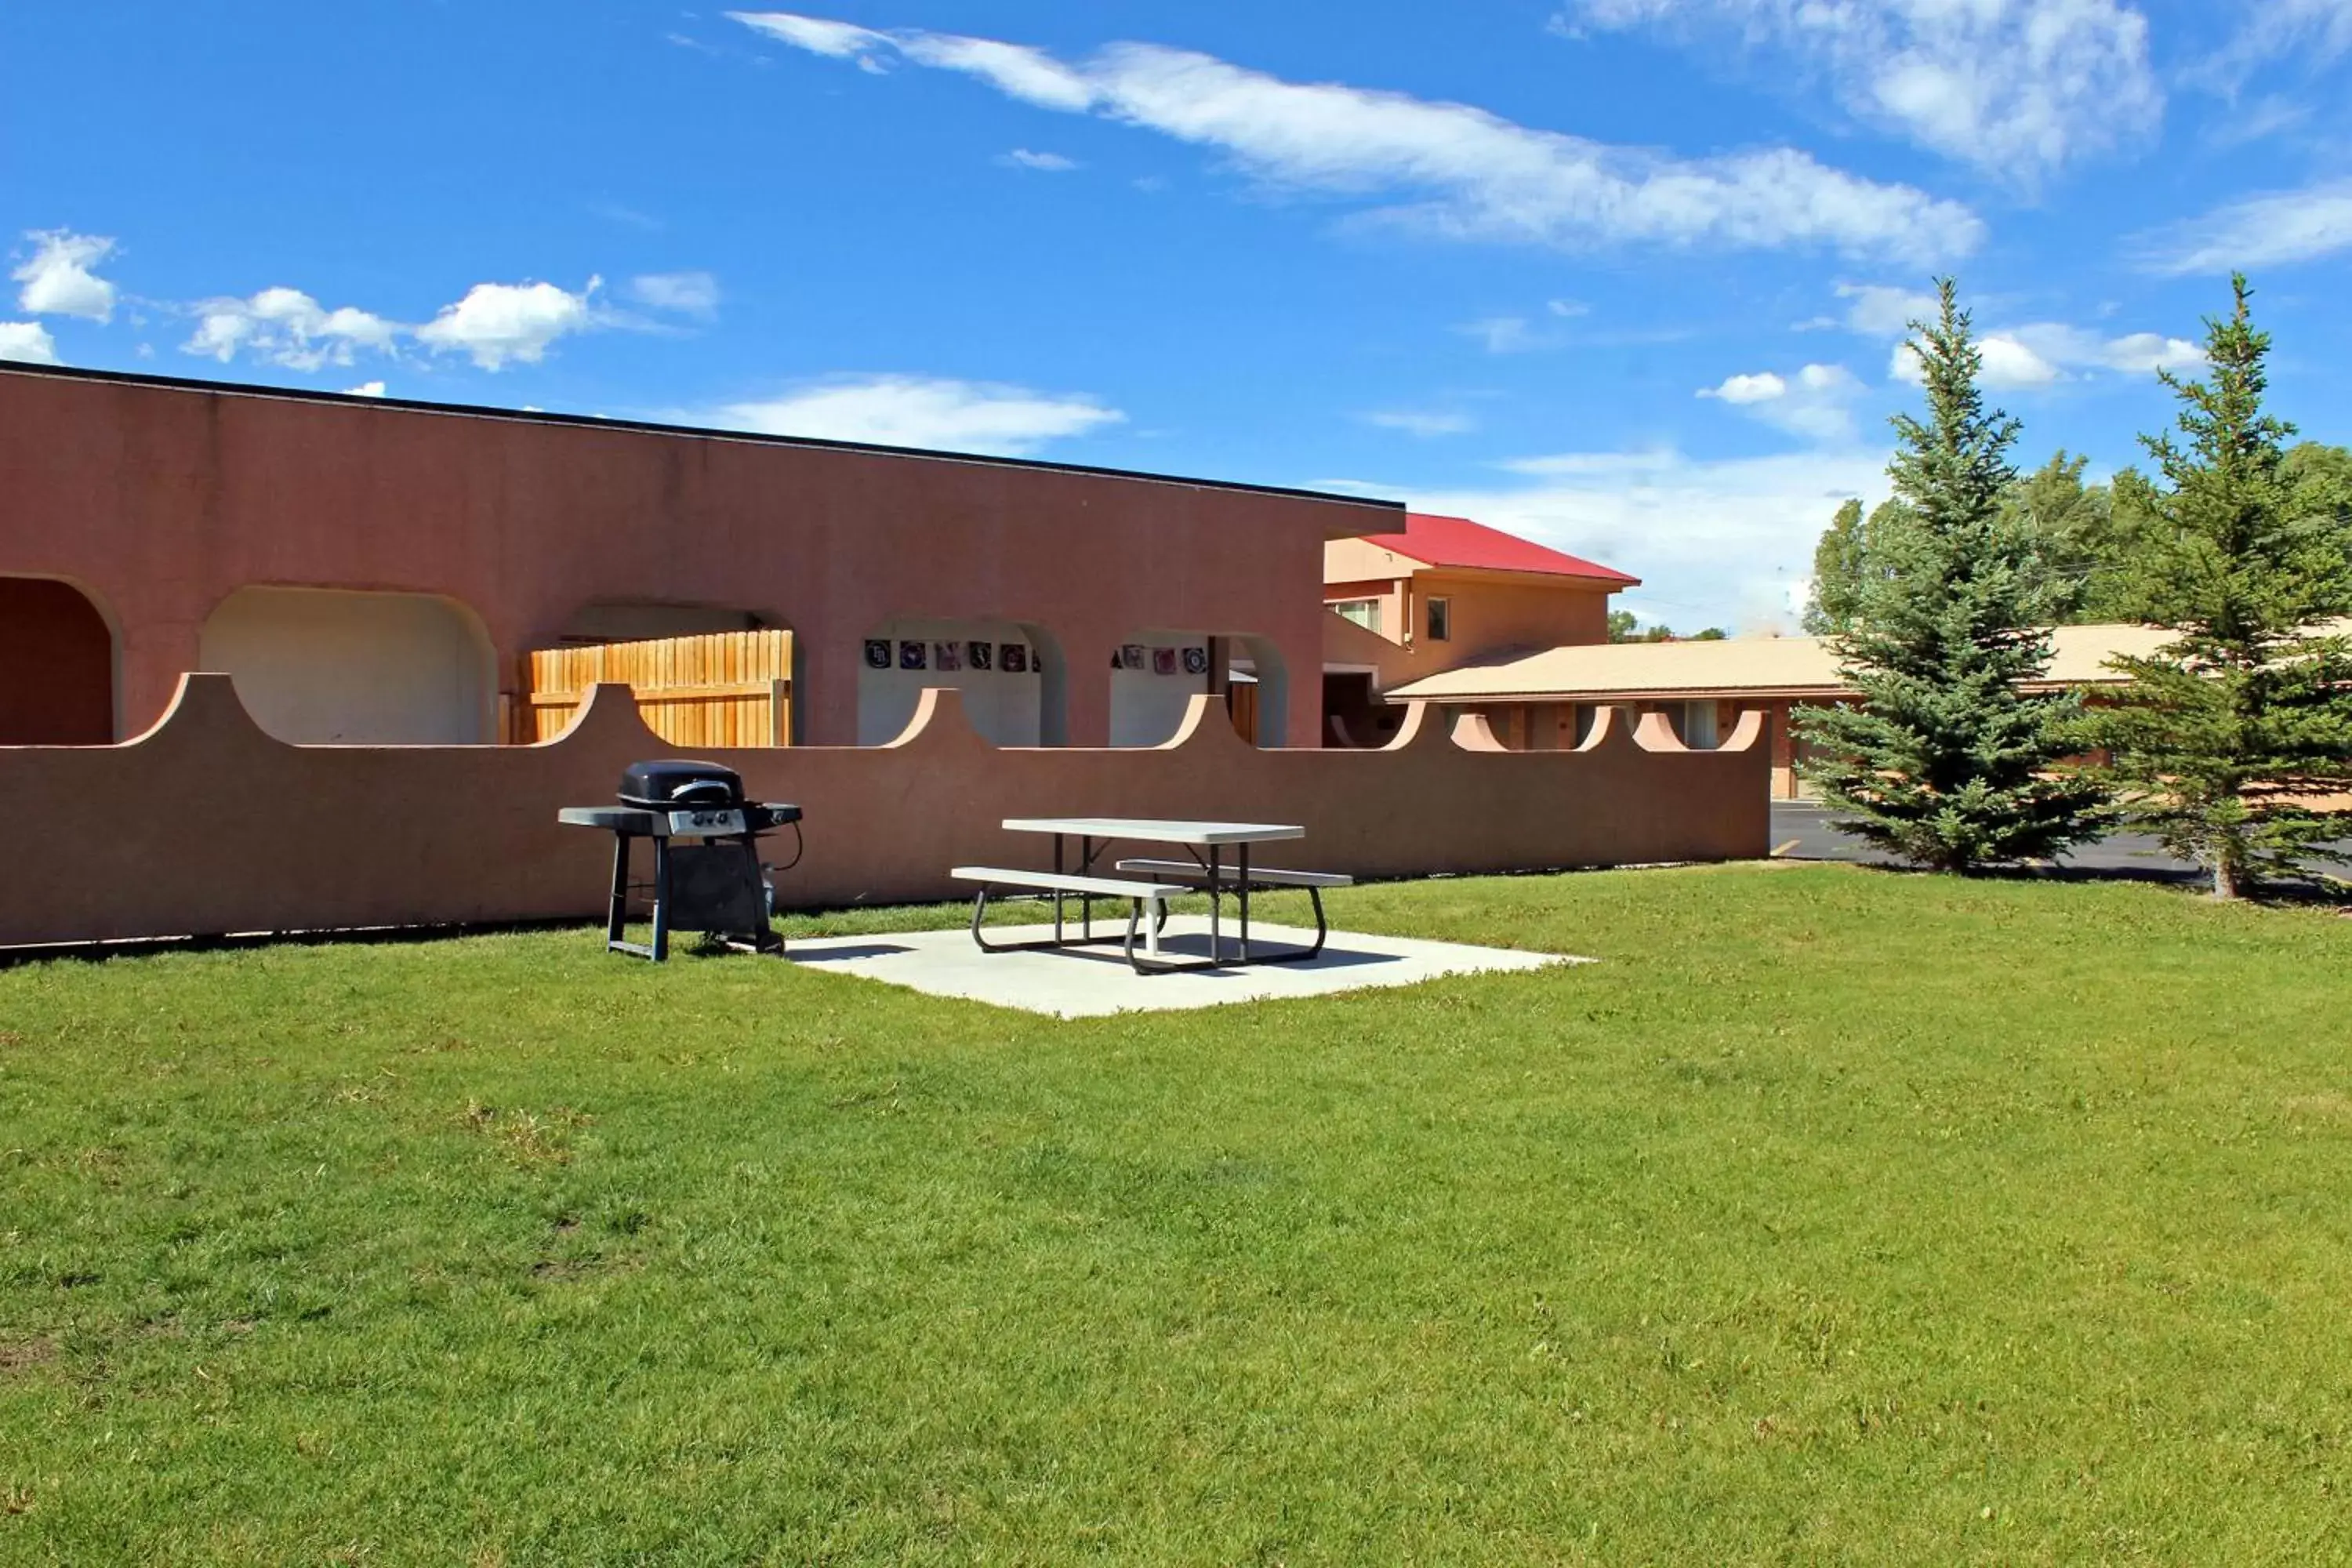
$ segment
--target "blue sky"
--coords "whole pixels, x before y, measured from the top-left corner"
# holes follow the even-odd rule
[[[973,449],[1277,484],[1347,487],[1478,517],[1643,575],[1632,605],[1652,619],[1761,629],[1782,618],[1838,497],[1883,494],[1886,415],[1910,402],[1895,351],[1916,295],[1949,270],[1988,335],[1988,380],[2025,426],[2022,462],[2065,445],[2110,470],[2171,413],[2154,367],[2186,367],[2233,264],[2252,272],[2274,353],[2273,405],[2316,438],[2352,440],[2352,324],[2343,305],[2352,226],[2352,0],[1506,0],[1464,5],[849,0],[795,13],[551,0],[347,0],[336,6],[11,1],[0,13],[11,91],[0,100],[0,355],[89,366]]]

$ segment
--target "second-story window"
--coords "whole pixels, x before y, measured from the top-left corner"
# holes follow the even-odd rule
[[[1342,617],[1370,632],[1381,633],[1381,604],[1376,598],[1334,602],[1330,607]]]
[[[1434,642],[1450,641],[1450,597],[1431,597],[1426,600],[1426,634],[1429,640]]]

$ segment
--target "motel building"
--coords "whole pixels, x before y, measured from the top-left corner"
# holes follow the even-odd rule
[[[1402,509],[1373,499],[1053,464],[36,366],[0,366],[0,745],[102,744],[133,738],[158,722],[185,671],[223,671],[264,731],[305,745],[472,745],[545,740],[562,730],[583,679],[623,679],[676,709],[740,710],[701,743],[880,746],[905,731],[927,688],[954,688],[971,727],[999,747],[1155,747],[1173,738],[1195,694],[1221,696],[1247,740],[1266,747],[1317,746],[1324,731],[1321,569],[1327,543],[1398,529]]]
[[[1630,645],[1606,641],[1611,598],[1638,578],[1464,519],[1420,514],[1368,498],[1036,462],[46,367],[0,366],[0,746],[101,745],[138,737],[164,715],[184,671],[225,672],[261,731],[299,745],[529,744],[559,736],[596,679],[628,682],[662,735],[698,746],[887,746],[908,729],[929,688],[955,689],[965,721],[996,747],[1156,748],[1175,739],[1195,696],[1214,698],[1242,737],[1259,747],[1360,750],[1390,745],[1415,702],[1500,751],[1575,751],[1611,709],[1632,729],[1656,714],[1683,749],[1715,749],[1749,710],[1765,714],[1773,796],[1799,793],[1791,710],[1849,697],[1828,647],[1810,637]],[[2098,687],[2114,653],[2147,651],[2157,635],[2137,626],[2061,627],[2050,684]]]
[[[1156,748],[1175,737],[1195,695],[1216,698],[1243,738],[1263,747],[1370,749],[1395,739],[1411,693],[1433,678],[1498,668],[1527,653],[1604,644],[1611,596],[1638,579],[1462,519],[1408,514],[1397,504],[1356,497],[1026,461],[35,366],[0,367],[0,745],[92,745],[131,740],[158,722],[185,671],[224,672],[263,731],[299,745],[530,744],[560,735],[596,679],[627,681],[666,736],[703,746],[883,746],[903,734],[929,688],[955,689],[965,721],[998,747]],[[1519,703],[1496,710],[1495,738],[1509,749],[1571,748],[1591,726]]]
[[[1031,865],[1039,847],[1008,824],[1045,815],[1293,824],[1318,871],[1360,879],[1754,858],[1769,847],[1762,728],[1752,714],[1710,750],[1685,746],[1661,723],[1595,722],[1583,745],[1488,718],[1477,700],[1413,701],[1429,682],[1603,638],[1610,596],[1633,578],[1477,526],[1364,497],[1050,463],[58,368],[0,366],[0,792],[44,804],[17,878],[41,896],[0,906],[0,948],[239,932],[328,931],[593,917],[609,902],[612,849],[558,821],[562,809],[608,801],[628,768],[654,755],[707,757],[737,773],[750,798],[794,803],[808,825],[776,887],[780,908],[919,902],[968,894],[953,867]]]
[[[1791,636],[1658,643],[1567,644],[1473,661],[1396,687],[1383,694],[1389,703],[1432,702],[1459,714],[1480,716],[1499,742],[1511,749],[1574,745],[1590,732],[1601,710],[1615,709],[1631,720],[1660,714],[1684,745],[1696,751],[1719,745],[1744,711],[1761,711],[1769,737],[1771,795],[1779,799],[1801,799],[1809,792],[1799,773],[1806,749],[1793,732],[1792,718],[1803,707],[1852,701],[1853,695],[1827,641],[1811,636]],[[2028,689],[2082,689],[2095,701],[2100,690],[2123,681],[2107,662],[2116,657],[2153,654],[2170,634],[2134,625],[2089,625],[2055,627],[2050,670]]]

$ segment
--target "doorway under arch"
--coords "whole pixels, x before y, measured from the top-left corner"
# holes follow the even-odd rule
[[[113,628],[93,601],[71,583],[47,577],[0,576],[0,745],[107,745],[115,740],[116,647]]]

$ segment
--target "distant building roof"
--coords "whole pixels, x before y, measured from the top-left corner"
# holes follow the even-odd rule
[[[1559,552],[1464,518],[1410,512],[1403,532],[1367,534],[1364,542],[1434,568],[1496,571],[1570,576],[1629,586],[1638,585],[1640,579],[1592,562]]]
[[[1565,646],[1441,672],[1391,689],[1388,700],[1463,702],[1516,700],[1656,700],[1703,698],[1833,698],[1847,691],[1836,655],[1824,640],[1811,636]],[[2056,627],[2046,686],[2099,685],[2121,681],[2105,664],[2116,655],[2150,656],[2174,635],[2161,629],[2132,625],[2096,625]]]

